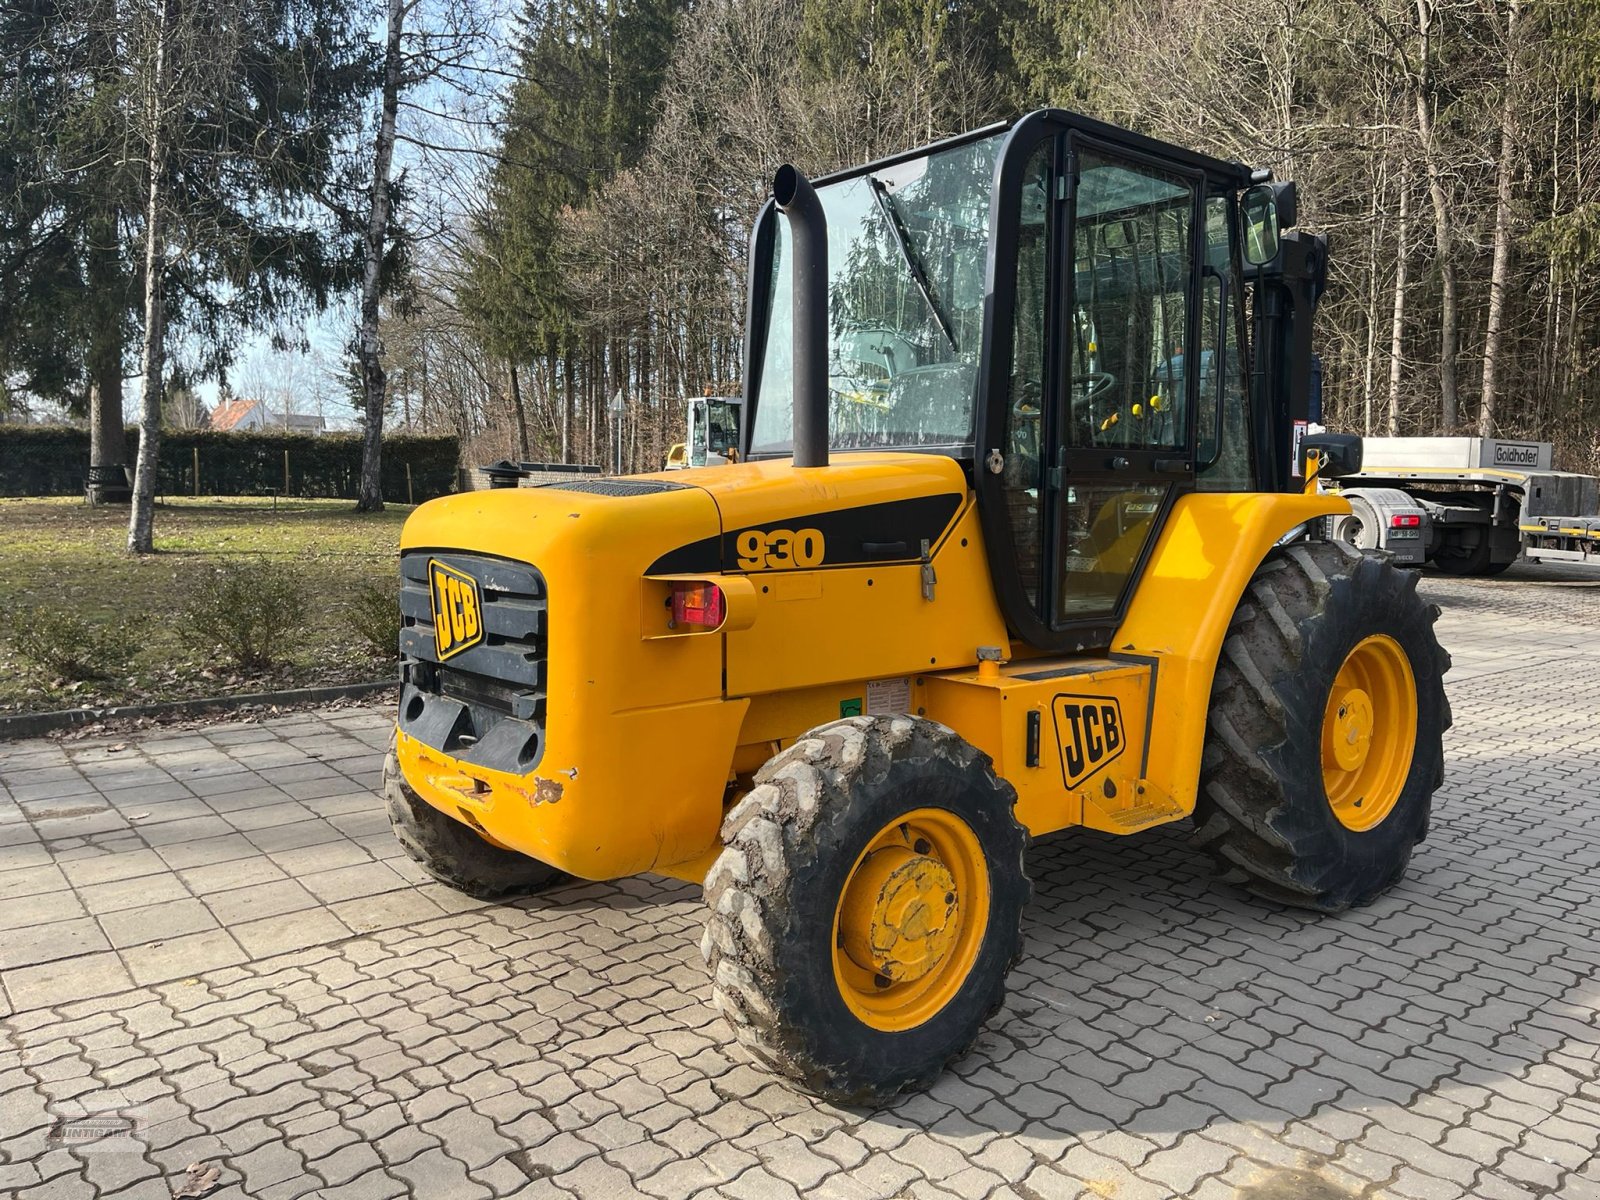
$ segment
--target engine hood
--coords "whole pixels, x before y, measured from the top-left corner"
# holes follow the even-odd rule
[[[853,453],[835,455],[827,468],[794,469],[788,460],[772,460],[668,473],[641,478],[681,480],[703,490],[716,504],[720,526],[718,537],[685,539],[661,554],[649,573],[675,574],[708,571],[760,571],[762,548],[787,535],[805,532],[819,540],[808,544],[803,560],[766,564],[773,567],[827,566],[899,561],[921,557],[923,540],[935,546],[967,499],[968,487],[964,472],[956,461],[940,455]]]
[[[401,550],[471,550],[543,565],[556,558],[575,568],[613,572],[610,577],[758,570],[784,566],[816,567],[911,560],[921,556],[923,540],[935,546],[966,500],[968,483],[956,461],[939,455],[855,453],[835,455],[829,467],[797,470],[785,459],[526,488],[488,490],[447,497],[424,504],[408,519],[401,537]],[[785,535],[808,535],[799,560],[771,562],[785,553]]]

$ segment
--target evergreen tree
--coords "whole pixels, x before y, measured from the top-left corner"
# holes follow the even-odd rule
[[[580,206],[619,171],[631,167],[643,154],[652,124],[653,107],[671,53],[677,17],[686,0],[608,0],[603,4],[571,0],[555,4],[529,3],[522,22],[521,75],[508,96],[499,160],[490,177],[488,203],[479,218],[463,303],[480,324],[488,348],[517,368],[519,364],[573,354],[579,338],[560,253],[563,216]],[[562,424],[567,433],[570,406]]]
[[[193,5],[180,10],[183,32],[195,51],[170,121],[163,192],[179,252],[166,263],[167,320],[197,353],[190,367],[198,378],[225,370],[239,338],[278,316],[321,307],[352,284],[356,261],[345,210],[354,183],[346,142],[361,119],[360,101],[373,87],[373,57],[359,7],[351,0],[267,0],[234,6]],[[140,165],[141,71],[148,5],[112,0],[21,0],[0,10],[0,43],[18,51],[0,70],[0,301],[0,370],[19,379],[23,389],[79,411],[99,407],[95,442],[109,441],[120,460],[122,382],[143,292],[139,257],[149,180]]]

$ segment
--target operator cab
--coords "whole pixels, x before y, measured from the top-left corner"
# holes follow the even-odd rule
[[[978,495],[997,593],[1015,633],[1041,649],[1107,646],[1154,540],[1177,497],[1192,490],[1249,491],[1282,484],[1255,464],[1276,455],[1277,423],[1252,419],[1244,306],[1246,263],[1266,263],[1278,253],[1277,205],[1251,169],[1154,141],[1071,113],[1048,110],[818,181],[816,191],[827,225],[827,425],[830,450],[908,450],[947,454],[964,462]],[[791,338],[792,232],[769,204],[754,229],[746,371],[747,457],[758,459],[793,454],[795,368]]]
[[[738,461],[742,397],[690,397],[686,402],[687,435],[685,467],[723,465]]]

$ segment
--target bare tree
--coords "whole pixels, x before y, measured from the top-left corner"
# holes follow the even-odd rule
[[[231,360],[238,335],[264,319],[317,308],[354,281],[336,231],[310,213],[310,196],[325,196],[348,187],[335,145],[348,127],[349,98],[360,94],[370,78],[360,40],[335,0],[117,0],[115,32],[142,99],[129,116],[130,144],[141,149],[144,322],[141,351],[141,434],[127,547],[133,552],[150,553],[164,389],[170,376],[193,380],[218,372]],[[188,340],[200,349],[198,360],[171,366]]]
[[[381,455],[388,382],[380,326],[384,296],[396,283],[393,218],[398,183],[394,174],[397,144],[406,143],[420,152],[449,153],[456,148],[430,139],[425,128],[413,134],[400,127],[400,114],[406,108],[426,116],[440,114],[428,101],[408,100],[408,95],[430,95],[435,103],[449,107],[452,95],[471,95],[484,81],[483,53],[499,17],[491,6],[468,0],[387,0],[381,91],[363,249],[365,258],[354,347],[361,377],[364,442],[357,511],[382,511]]]
[[[1392,325],[1389,355],[1390,360],[1386,428],[1387,435],[1394,436],[1400,432],[1400,415],[1404,362],[1403,358],[1409,246],[1409,207],[1411,184],[1409,160],[1401,159],[1397,227],[1395,242],[1395,273],[1393,286]]]
[[[165,370],[165,280],[167,256],[166,227],[168,200],[165,190],[173,96],[174,61],[180,37],[180,0],[158,0],[151,35],[144,103],[145,163],[148,174],[144,266],[145,291],[140,432],[127,546],[132,553],[153,553],[153,513]]]
[[[1416,0],[1417,56],[1412,75],[1412,96],[1434,217],[1436,264],[1440,277],[1439,343],[1438,366],[1442,426],[1452,432],[1459,422],[1458,363],[1460,310],[1459,289],[1454,253],[1453,204],[1446,186],[1446,164],[1434,113],[1433,60],[1438,0]]]
[[[1494,221],[1494,247],[1484,341],[1484,354],[1477,430],[1480,437],[1492,437],[1495,430],[1495,413],[1507,310],[1507,297],[1511,286],[1513,245],[1511,208],[1518,160],[1517,133],[1518,54],[1520,42],[1521,0],[1508,0],[1505,21],[1505,69],[1500,111],[1499,159],[1496,168],[1496,201]]]

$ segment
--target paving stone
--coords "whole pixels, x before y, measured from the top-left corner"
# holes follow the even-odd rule
[[[292,800],[287,794],[268,784],[261,777],[237,764],[232,764],[236,769],[228,773],[186,780],[186,785],[207,803],[211,810],[224,816],[239,809],[273,804]]]
[[[330,911],[318,908],[307,911],[242,922],[231,926],[231,932],[253,957],[259,958],[307,948],[338,940],[350,935],[351,930]]]
[[[143,824],[138,827],[139,834],[148,845],[157,850],[180,843],[191,843],[220,838],[231,833],[232,829],[228,823],[214,814],[207,813],[171,821]]]
[[[57,921],[8,931],[0,940],[0,970],[7,970],[111,949],[111,945],[93,917]]]
[[[208,894],[205,898],[207,906],[220,924],[234,930],[247,923],[319,907],[319,900],[304,888],[298,880],[276,879],[270,881]]]
[[[634,1179],[622,1168],[615,1166],[597,1156],[586,1159],[571,1170],[555,1175],[551,1182],[575,1195],[586,1197],[622,1196],[632,1194],[636,1186]]]
[[[415,1157],[391,1166],[391,1171],[411,1184],[415,1195],[422,1196],[449,1197],[453,1200],[475,1200],[480,1197],[486,1200],[493,1195],[487,1188],[470,1180],[463,1165],[441,1149],[434,1148],[424,1151]]]
[[[331,904],[330,909],[345,923],[358,932],[367,933],[390,929],[444,915],[444,910],[423,895],[410,888],[403,890],[356,898]]]
[[[136,850],[131,852],[93,856],[60,863],[60,869],[75,887],[166,872],[168,867],[161,857],[152,850]],[[47,866],[50,861],[48,855],[41,851],[42,859],[38,863],[16,864],[30,866]],[[0,870],[8,860],[0,853]]]
[[[199,896],[208,896],[215,893],[286,879],[288,875],[266,854],[254,854],[245,858],[188,868],[179,872],[179,876],[190,891]]]
[[[80,886],[78,892],[86,908],[95,914],[102,915],[127,909],[190,899],[191,893],[177,874],[163,873],[103,883]]]
[[[55,1006],[92,997],[105,996],[133,988],[134,981],[119,955],[110,950],[27,967],[15,968],[4,972],[4,988],[15,1011]]]
[[[712,1008],[696,948],[701,900],[693,888],[656,878],[571,886],[539,901],[487,906],[444,889],[397,852],[374,788],[390,717],[382,708],[298,713],[182,734],[144,733],[115,755],[109,739],[0,746],[0,944],[80,920],[67,898],[125,942],[158,918],[181,923],[199,896],[224,928],[5,968],[0,1030],[0,1192],[57,1197],[160,1194],[187,1153],[224,1155],[233,1174],[217,1196],[255,1200],[324,1194],[370,1200],[426,1195],[936,1197],[1237,1200],[1238,1195],[1537,1196],[1600,1200],[1600,1068],[1592,979],[1600,967],[1600,788],[1594,787],[1600,732],[1570,714],[1600,708],[1600,651],[1590,593],[1423,576],[1420,587],[1447,609],[1439,627],[1462,669],[1448,677],[1456,717],[1430,837],[1399,890],[1357,913],[1329,919],[1269,907],[1217,883],[1183,827],[1122,839],[1076,831],[1040,840],[1028,856],[1036,891],[1010,999],[976,1046],[930,1092],[869,1113],[815,1103],[752,1067]],[[38,1150],[54,1104],[96,1102],[113,1087],[147,1109],[159,1178]],[[1509,683],[1563,637],[1561,704],[1534,707]],[[32,818],[68,801],[91,812]]]
[[[15,870],[0,871],[0,902],[23,897],[32,897],[66,890],[70,886],[65,875],[59,866],[53,863],[35,867]]]
[[[204,903],[197,899],[188,898],[161,903],[101,913],[99,921],[112,946],[121,949],[157,941],[168,941],[181,936],[218,928],[218,923]]]
[[[0,901],[0,939],[4,939],[8,931],[84,917],[88,913],[77,894],[71,891],[46,891],[20,898],[24,901],[15,903]]]
[[[298,803],[291,800],[284,800],[278,803],[243,805],[230,808],[224,816],[224,820],[235,829],[244,832],[267,829],[277,826],[315,819],[315,814]]]
[[[122,958],[136,982],[141,985],[195,976],[208,971],[246,961],[248,956],[228,931],[216,929],[154,943],[131,947],[122,951]]]
[[[174,840],[161,845],[157,852],[169,868],[181,871],[188,869],[219,864],[252,857],[258,853],[258,848],[242,834],[228,833],[196,840]]]
[[[301,876],[299,882],[325,904],[392,891],[409,886],[408,881],[383,863],[370,862]]]
[[[320,818],[310,817],[300,821],[253,830],[245,835],[249,842],[261,851],[275,856],[292,850],[344,840],[339,831]]]
[[[472,1170],[486,1166],[518,1148],[516,1144],[499,1134],[491,1121],[463,1106],[422,1125],[423,1129],[440,1139],[451,1154]]]

